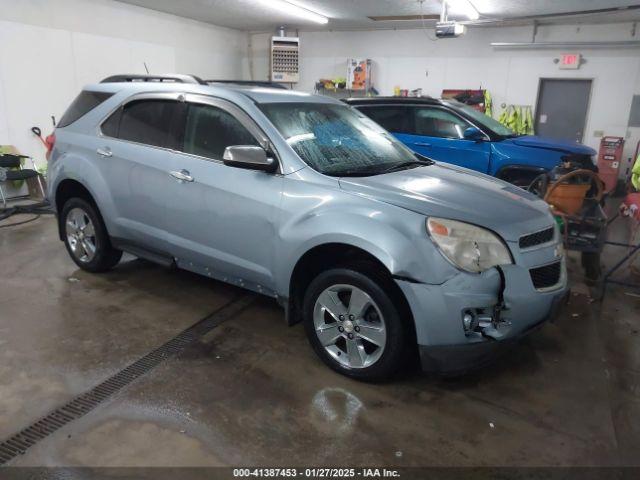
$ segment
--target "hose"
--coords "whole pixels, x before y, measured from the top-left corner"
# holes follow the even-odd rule
[[[41,216],[39,215],[53,214],[55,213],[49,202],[45,200],[45,201],[32,204],[22,205],[17,205],[2,209],[0,209],[0,221],[5,220],[14,215],[23,214],[32,214],[37,216],[35,218],[19,222],[4,225],[0,225],[0,228],[21,225],[35,220]]]
[[[590,199],[594,200],[597,204],[602,200],[604,193],[603,183],[595,172],[583,169],[575,170],[568,173],[555,180],[547,190],[544,196],[544,200],[548,203],[553,193],[559,186],[576,177],[588,177],[592,183],[596,188],[595,196]]]

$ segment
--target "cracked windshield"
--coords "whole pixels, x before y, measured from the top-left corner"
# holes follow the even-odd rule
[[[396,170],[430,164],[427,159],[421,160],[394,138],[371,120],[345,106],[314,103],[273,103],[260,105],[262,110],[276,127],[296,153],[312,168],[324,174],[332,176],[364,176],[381,174]]]

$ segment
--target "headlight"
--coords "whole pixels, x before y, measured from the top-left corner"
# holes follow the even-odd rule
[[[460,269],[471,272],[481,272],[494,266],[513,263],[510,253],[502,240],[490,231],[467,223],[446,219],[432,217],[427,219],[427,229],[430,235],[444,256]]]

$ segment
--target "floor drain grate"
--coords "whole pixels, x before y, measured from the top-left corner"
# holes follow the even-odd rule
[[[141,376],[147,373],[164,360],[176,354],[223,322],[238,314],[252,303],[256,299],[254,295],[248,294],[233,300],[200,321],[185,330],[167,342],[90,390],[78,396],[66,404],[58,408],[0,444],[0,467],[12,459],[25,453],[27,449],[72,421],[85,415],[105,400]]]

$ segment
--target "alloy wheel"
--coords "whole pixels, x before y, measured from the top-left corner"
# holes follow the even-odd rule
[[[317,337],[323,347],[331,357],[343,366],[356,369],[369,367],[378,361],[384,352],[387,336],[385,321],[377,304],[365,291],[352,285],[338,284],[326,288],[316,299],[313,316],[314,326]]]
[[[96,243],[95,231],[93,223],[85,211],[80,208],[73,208],[68,213],[65,224],[65,230],[69,246],[76,259],[82,262],[88,263],[95,257],[97,248]]]

